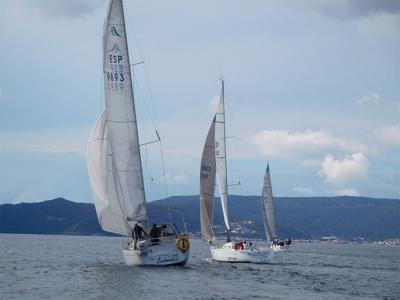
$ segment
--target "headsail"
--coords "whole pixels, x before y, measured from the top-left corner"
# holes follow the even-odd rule
[[[226,150],[225,116],[224,93],[224,82],[225,81],[221,80],[222,86],[220,98],[216,114],[215,129],[215,151],[217,175],[218,182],[220,193],[222,207],[224,219],[227,230],[230,230],[230,226],[229,222],[228,213],[227,200],[228,196],[227,173]]]
[[[105,113],[102,113],[92,131],[87,149],[87,162],[90,181],[95,202],[96,212],[101,226],[104,230],[115,233],[125,235],[130,235],[130,227],[124,214],[119,205],[118,201],[115,200],[117,196],[115,190],[112,173],[112,156],[107,131]]]
[[[268,164],[264,178],[264,182],[262,194],[262,208],[264,225],[266,233],[268,243],[270,243],[273,238],[277,238],[277,234],[275,222],[274,209],[271,181],[269,168],[269,164]]]
[[[215,116],[208,132],[208,133],[204,147],[201,161],[200,178],[200,210],[201,232],[202,239],[206,241],[210,241],[214,239],[213,227],[213,211],[214,203],[215,181],[216,170],[215,147]]]
[[[122,0],[111,0],[109,5],[104,28],[103,43],[103,65],[105,93],[105,114],[97,123],[89,144],[87,156],[90,178],[100,225],[107,231],[125,234],[131,234],[123,230],[119,230],[124,226],[113,224],[114,220],[106,223],[111,215],[121,218],[134,218],[140,221],[146,220],[146,204],[136,116],[131,77],[130,66],[123,10]],[[101,136],[101,130],[96,127],[104,127],[102,137],[104,141],[100,143],[95,140]],[[95,164],[105,164],[107,168],[105,173],[104,165],[99,166]],[[103,191],[99,184],[106,184]],[[98,155],[105,156],[95,159]]]

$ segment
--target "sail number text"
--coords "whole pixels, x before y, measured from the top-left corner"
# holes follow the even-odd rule
[[[107,81],[107,85],[108,89],[113,91],[116,92],[123,92],[124,88],[124,83],[125,77],[123,71],[123,57],[124,56],[120,55],[109,54],[108,56],[109,64],[109,72],[106,72]],[[114,48],[117,49],[115,45]]]

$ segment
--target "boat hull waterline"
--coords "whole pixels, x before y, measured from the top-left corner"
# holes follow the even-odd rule
[[[210,249],[212,255],[212,259],[216,261],[223,262],[251,263],[269,263],[273,256],[273,252],[271,249],[264,247],[251,247],[247,249],[235,249],[233,243],[229,242],[221,246],[211,246]]]

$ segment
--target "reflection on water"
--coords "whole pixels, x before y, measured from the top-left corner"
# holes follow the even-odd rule
[[[122,261],[121,238],[35,235],[17,235],[1,234],[0,238],[1,264],[0,297],[6,299],[80,299],[244,299],[352,299],[379,298],[396,299],[400,298],[400,278],[399,274],[400,246],[295,244],[291,253],[276,253],[271,264],[230,264],[211,261],[208,247],[199,240],[192,240],[191,256],[188,264],[184,267],[126,267]]]

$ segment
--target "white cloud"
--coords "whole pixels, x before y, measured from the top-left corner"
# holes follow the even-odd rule
[[[301,194],[311,196],[316,195],[316,191],[313,189],[308,187],[304,187],[298,186],[300,187],[294,187],[293,190],[294,191]]]
[[[374,134],[378,141],[382,143],[387,144],[399,145],[400,143],[400,125],[392,125],[386,126],[376,130]]]
[[[382,99],[381,95],[380,95],[377,93],[371,93],[371,94],[363,96],[361,99],[357,100],[357,103],[360,105],[362,105],[370,103],[379,103]]]
[[[339,185],[343,185],[349,181],[352,181],[361,178],[365,178],[368,172],[369,162],[366,156],[362,152],[358,152],[344,158],[342,160],[336,159],[330,154],[327,155],[322,163],[321,168],[319,175],[324,178],[327,182]]]
[[[355,152],[362,151],[364,152],[368,150],[365,145],[342,138],[333,136],[329,132],[321,131],[312,131],[308,130],[303,132],[290,132],[282,130],[265,130],[253,135],[252,140],[257,146],[260,153],[267,157],[297,157],[303,155],[325,150],[340,150],[348,152]]]
[[[166,180],[167,184],[172,184],[170,185],[179,184],[184,184],[189,183],[189,180],[187,176],[181,174],[175,175],[166,174]],[[163,182],[165,177],[162,177],[162,180]]]
[[[360,196],[360,194],[356,189],[352,188],[346,188],[342,189],[339,189],[328,192],[336,196]]]

